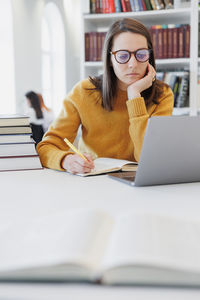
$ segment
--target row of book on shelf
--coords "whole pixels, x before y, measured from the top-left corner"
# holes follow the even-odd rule
[[[151,36],[156,59],[177,58],[190,57],[190,25],[186,24],[180,24],[178,25],[172,24],[168,25],[159,25],[151,26],[149,29]],[[106,32],[85,32],[85,61],[101,61],[102,57],[102,51]]]
[[[174,7],[173,2],[173,0],[90,0],[90,13],[110,13],[131,12],[144,11],[153,10],[170,9]]]
[[[36,150],[35,142],[32,138],[32,131],[28,116],[19,115],[15,114],[16,115],[0,115],[0,171],[8,171],[25,170],[42,169],[42,167],[39,156]]]

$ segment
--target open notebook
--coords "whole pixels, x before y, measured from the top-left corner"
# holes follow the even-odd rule
[[[123,171],[121,172],[128,171],[136,171],[137,169],[137,162],[135,162],[127,160],[110,158],[100,157],[101,158],[96,158],[94,161],[94,168],[91,172],[87,173],[80,173],[75,175],[77,175],[85,177],[86,176],[98,175],[108,173],[119,171]]]
[[[79,210],[75,211],[68,211],[18,223],[14,223],[9,227],[0,230],[0,280],[79,281],[99,282],[107,284],[119,284],[186,285],[193,285],[200,286],[200,221],[197,220],[146,213],[142,214],[131,212],[114,216],[107,212],[95,210]]]

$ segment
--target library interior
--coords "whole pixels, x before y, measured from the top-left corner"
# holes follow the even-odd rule
[[[0,216],[0,299],[19,300],[68,299],[163,300],[171,298],[189,300],[200,299],[200,204],[199,200],[200,188],[200,0],[0,0],[0,74],[2,99],[0,103],[0,179],[1,183]]]

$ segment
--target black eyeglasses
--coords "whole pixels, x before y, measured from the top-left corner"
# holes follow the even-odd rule
[[[133,54],[138,62],[145,62],[150,59],[150,55],[152,51],[151,49],[142,48],[135,51],[122,50],[118,50],[113,52],[111,51],[110,53],[114,55],[115,59],[118,63],[123,64],[127,63],[130,59],[131,58],[131,54]]]

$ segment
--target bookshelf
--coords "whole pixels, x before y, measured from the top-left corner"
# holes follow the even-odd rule
[[[88,77],[90,75],[96,75],[102,73],[102,62],[98,61],[94,62],[90,61],[85,61],[85,32],[95,31],[97,32],[106,31],[111,24],[117,20],[125,17],[134,18],[140,21],[145,25],[149,27],[158,24],[162,25],[167,24],[190,24],[190,58],[179,58],[157,59],[156,62],[157,69],[164,69],[173,70],[188,69],[190,73],[190,84],[189,88],[190,92],[189,97],[189,107],[184,109],[180,108],[175,110],[175,114],[182,114],[197,115],[198,113],[198,64],[200,67],[200,58],[198,58],[198,28],[200,9],[198,6],[198,0],[189,1],[185,4],[185,0],[174,0],[174,9],[154,10],[148,11],[128,12],[112,13],[102,14],[104,13],[96,14],[90,14],[90,0],[82,1],[82,17],[81,50],[81,58],[80,75],[81,79]]]

